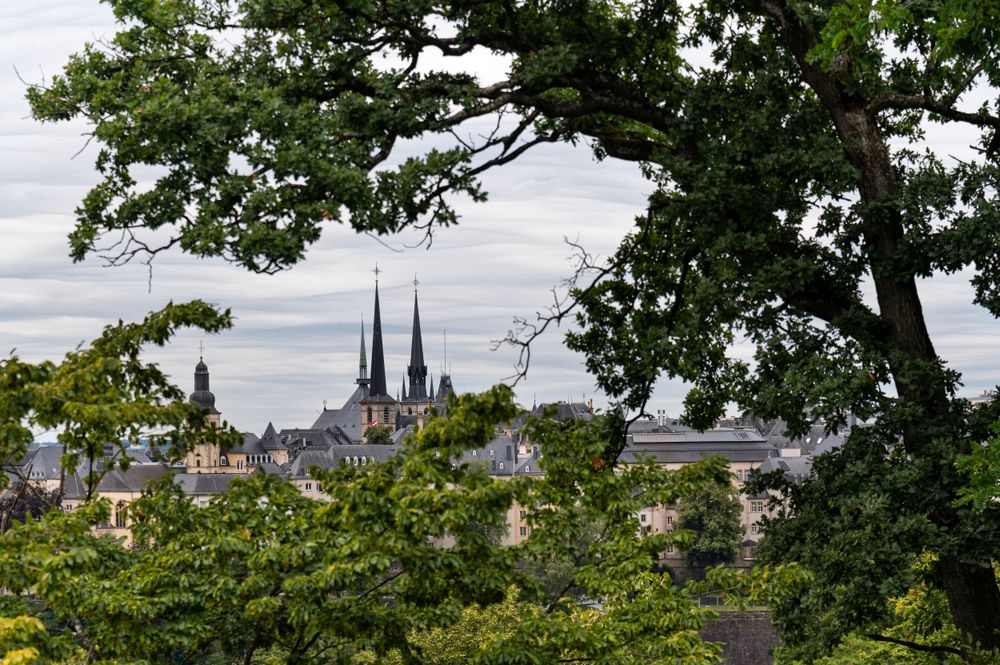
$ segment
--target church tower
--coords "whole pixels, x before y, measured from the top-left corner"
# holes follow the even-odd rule
[[[368,427],[376,424],[381,425],[388,425],[395,430],[398,407],[397,401],[387,393],[385,366],[380,311],[378,284],[378,277],[379,271],[377,266],[375,270],[376,276],[375,301],[373,325],[373,340],[371,374],[368,395],[361,400],[361,431],[363,437]]]
[[[362,388],[362,397],[367,396],[370,381],[368,374],[368,369],[366,353],[364,327],[362,319],[361,330],[360,352],[359,369],[359,375],[355,383]]]
[[[210,390],[208,368],[201,356],[194,372],[194,392],[190,394],[189,402],[201,408],[205,415],[205,426],[216,428],[220,426],[221,414],[215,407],[215,396]],[[189,473],[206,473],[218,471],[220,464],[220,450],[217,444],[202,443],[194,446],[186,455],[185,464]]]
[[[410,359],[407,371],[408,382],[409,386],[401,406],[401,413],[405,415],[426,415],[429,411],[432,402],[428,394],[427,377],[427,368],[424,357],[419,311],[418,290],[419,281],[414,278],[414,301]]]

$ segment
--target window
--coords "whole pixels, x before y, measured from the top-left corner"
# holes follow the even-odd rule
[[[527,464],[524,468],[524,472],[526,473],[530,473],[531,469],[529,465],[528,467]]]
[[[646,523],[647,521],[647,515],[644,513],[640,515],[640,520],[642,523]]]
[[[354,466],[358,466],[359,464],[359,459],[356,455],[353,459],[353,464]]]
[[[408,407],[407,410],[407,415],[413,415],[413,411],[412,407]]]
[[[765,501],[761,500],[752,500],[750,503],[750,511],[753,513],[763,513],[765,510]]]
[[[760,531],[760,525],[756,523],[755,523],[751,525],[750,530],[751,534],[758,534]]]
[[[519,532],[521,537],[522,536],[526,536],[527,534],[527,529],[525,526],[521,526]]]
[[[116,528],[125,528],[127,520],[127,505],[121,500],[116,507],[114,517],[114,524]]]
[[[305,486],[306,491],[311,491],[312,489],[312,484],[310,483],[306,483]]]
[[[365,457],[361,457],[361,464],[362,466],[366,466],[367,462],[367,458]]]
[[[492,449],[490,449],[489,452],[490,457],[494,457],[495,455],[495,451]]]
[[[389,409],[390,408],[386,407],[383,410],[383,422],[388,422],[389,420]]]
[[[471,453],[472,456],[475,457],[477,456],[477,452],[476,450],[472,450]]]
[[[316,483],[316,491],[321,493],[322,489],[321,483]]]
[[[228,461],[227,457],[223,456],[221,458],[221,466],[228,466]]]
[[[666,550],[668,554],[670,554],[674,553],[674,546],[668,542]]]
[[[666,519],[666,524],[668,525],[672,525],[673,523],[673,516],[667,516]]]
[[[526,517],[526,510],[520,510],[519,516],[521,520],[524,520]]]
[[[196,467],[201,467],[201,461],[200,457],[197,457],[196,460]]]
[[[504,465],[501,461],[501,463],[499,463],[499,469],[502,470],[504,469]]]
[[[372,423],[373,417],[373,411],[371,407],[370,406],[367,410],[367,423]]]

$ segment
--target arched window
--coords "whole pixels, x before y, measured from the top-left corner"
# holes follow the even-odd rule
[[[407,410],[407,415],[411,415],[413,414],[413,410],[412,407],[408,407]]]
[[[125,528],[127,519],[127,507],[124,501],[119,501],[115,508],[114,521],[115,528]]]
[[[361,464],[362,466],[366,466],[367,462],[367,458],[365,457],[361,457]]]
[[[201,467],[201,459],[200,457],[196,457],[196,467]]]
[[[424,415],[428,415],[429,413],[429,409],[425,407],[423,411]]]
[[[353,464],[354,466],[358,466],[359,464],[359,458],[355,456],[353,459]]]

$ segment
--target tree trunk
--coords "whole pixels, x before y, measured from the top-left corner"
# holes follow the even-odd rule
[[[952,556],[939,559],[950,610],[955,624],[962,632],[971,636],[974,642],[986,649],[1000,648],[1000,637],[997,632],[997,620],[1000,615],[1000,593],[998,593],[995,575],[991,566],[982,566],[963,562]]]

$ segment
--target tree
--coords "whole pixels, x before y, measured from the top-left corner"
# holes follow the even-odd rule
[[[558,441],[543,461],[547,476],[496,482],[477,464],[461,463],[462,452],[486,445],[500,424],[519,415],[510,388],[501,385],[485,393],[454,398],[447,418],[432,418],[393,455],[379,464],[311,471],[330,501],[309,499],[283,477],[257,474],[233,479],[229,489],[202,507],[189,499],[168,473],[129,505],[133,548],[91,529],[108,521],[112,505],[92,490],[73,511],[49,510],[37,520],[15,521],[0,539],[0,652],[11,664],[74,658],[84,662],[254,662],[255,658],[301,664],[352,661],[368,654],[415,663],[450,630],[462,630],[463,610],[477,604],[487,615],[502,610],[511,585],[536,586],[520,572],[521,561],[584,556],[571,582],[606,602],[603,614],[581,605],[563,588],[546,595],[545,604],[514,608],[521,620],[488,639],[475,641],[479,663],[601,659],[605,663],[718,662],[719,647],[701,642],[698,632],[710,612],[696,607],[685,590],[647,572],[668,542],[683,543],[684,534],[640,534],[635,516],[641,500],[669,502],[728,475],[723,460],[714,458],[675,472],[647,463],[618,471],[601,462],[609,434],[622,431],[618,420],[569,427],[543,420],[531,426],[531,436],[541,444]],[[64,460],[94,459],[108,432],[169,426],[176,458],[190,445],[227,441],[228,430],[199,427],[202,412],[139,355],[143,344],[165,342],[177,325],[197,325],[210,330],[228,324],[228,315],[197,301],[150,314],[142,323],[108,326],[98,340],[71,353],[62,362],[33,365],[11,358],[2,364],[0,399],[6,408],[4,451],[17,456],[29,425],[63,425]],[[515,501],[531,509],[537,528],[519,548],[503,547],[489,539]],[[573,544],[594,515],[609,516],[599,539],[581,553]],[[806,578],[792,567],[777,586],[792,590]]]
[[[388,425],[375,425],[368,428],[365,433],[365,439],[368,444],[381,445],[390,445],[394,442],[392,440],[393,428]]]
[[[5,490],[0,492],[0,536],[4,533],[13,521],[23,522],[28,519],[37,519],[45,512],[59,505],[61,498],[59,490],[47,490],[41,486],[19,478]]]
[[[742,508],[734,487],[729,482],[705,487],[697,492],[683,498],[677,507],[678,517],[677,527],[693,532],[693,539],[683,552],[686,565],[695,568],[731,563],[737,554],[743,534],[743,529],[740,520]]]
[[[860,1],[711,0],[692,6],[672,0],[509,2],[503,0],[378,3],[108,0],[125,25],[110,43],[87,46],[58,77],[28,91],[34,115],[41,120],[88,119],[101,148],[96,165],[105,179],[85,197],[70,246],[77,261],[97,249],[103,236],[125,237],[109,261],[150,258],[172,245],[197,255],[220,255],[255,271],[272,272],[294,265],[330,221],[348,220],[355,229],[387,234],[408,225],[430,231],[457,222],[452,196],[486,197],[476,178],[542,143],[587,139],[597,155],[637,162],[653,186],[648,209],[606,264],[583,252],[571,297],[515,342],[527,344],[538,331],[575,313],[582,329],[567,336],[570,347],[583,351],[600,387],[626,410],[642,411],[661,373],[691,381],[685,416],[694,426],[708,426],[730,401],[763,417],[783,417],[793,434],[805,431],[807,407],[834,427],[850,412],[878,422],[816,468],[817,486],[789,492],[792,509],[771,531],[809,535],[789,550],[770,549],[771,562],[796,557],[822,574],[809,593],[778,608],[787,641],[811,641],[822,651],[853,628],[875,628],[889,620],[885,599],[909,588],[911,564],[925,547],[939,555],[940,580],[957,628],[985,648],[1000,647],[1000,592],[990,566],[1000,542],[1000,507],[955,504],[969,480],[955,463],[988,437],[1000,405],[974,411],[955,395],[961,378],[936,352],[924,315],[917,282],[943,272],[972,274],[976,303],[1000,315],[996,182],[1000,121],[995,101],[974,106],[972,92],[994,101],[1000,77],[996,7],[971,0],[906,3]],[[929,122],[973,132],[976,159],[961,162],[935,152],[922,133]],[[462,58],[485,50],[507,58],[509,69],[500,80],[481,81]],[[396,143],[426,135],[454,143],[392,164]],[[736,337],[757,347],[752,365],[726,353]],[[151,164],[162,174],[152,186],[136,182],[133,171]],[[465,132],[465,122],[485,118],[497,121],[493,133]]]

